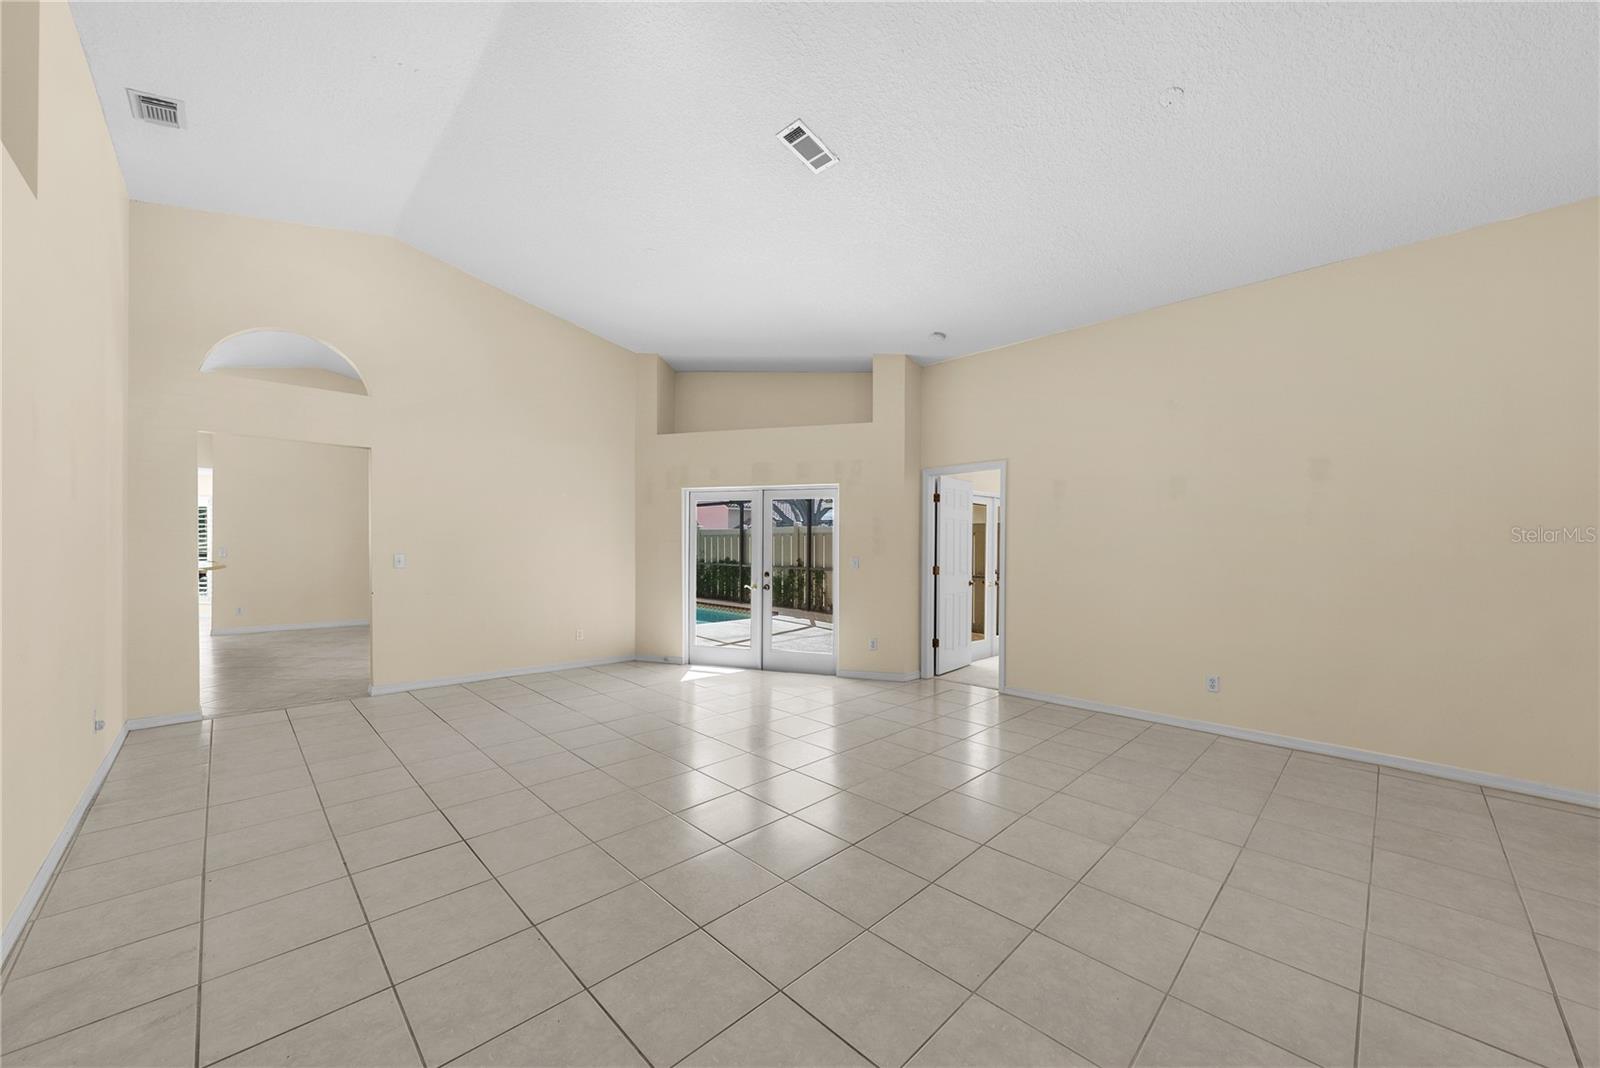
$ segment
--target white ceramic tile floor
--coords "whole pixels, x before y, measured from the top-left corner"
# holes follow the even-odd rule
[[[1099,1065],[1596,1063],[1600,1017],[1600,822],[1592,811],[1215,736],[1007,697],[945,679],[905,684],[630,663],[372,698],[316,702],[131,734],[7,969],[0,1039],[6,1065],[676,1064]]]

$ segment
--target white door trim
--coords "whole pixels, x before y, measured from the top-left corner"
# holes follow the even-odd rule
[[[932,570],[934,551],[934,517],[932,497],[935,480],[939,475],[959,475],[976,471],[998,469],[1001,477],[1001,509],[1007,512],[1008,492],[1008,473],[1006,460],[992,460],[928,468],[922,471],[921,510],[922,545],[921,550],[921,591],[919,673],[922,678],[933,678],[932,640],[934,632],[934,594]],[[1000,624],[999,675],[1001,690],[1005,687],[1006,674],[1007,626],[1006,615],[1008,604],[1005,589],[1009,581],[1006,558],[1011,524],[1007,520],[1002,526],[998,549],[998,567],[1000,574],[997,616]]]

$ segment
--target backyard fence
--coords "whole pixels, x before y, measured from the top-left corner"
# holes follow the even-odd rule
[[[818,617],[831,616],[833,609],[833,530],[832,526],[777,528],[772,533],[771,559],[772,607]],[[740,561],[747,531],[711,529],[698,531],[697,550],[696,599],[703,602],[748,605],[751,592],[744,587],[752,582],[750,564]]]

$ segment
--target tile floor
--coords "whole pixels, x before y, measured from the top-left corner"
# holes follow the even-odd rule
[[[999,657],[996,655],[972,661],[970,665],[951,671],[940,677],[945,681],[995,689],[999,689]]]
[[[199,621],[199,668],[201,711],[207,715],[275,709],[367,694],[370,676],[370,628],[366,626],[211,636],[209,612],[203,605]]]
[[[941,680],[900,685],[635,663],[234,716],[132,734],[7,970],[0,1035],[5,1065],[1130,1065],[1467,1065],[1600,1063],[1600,821],[1589,811],[1267,746],[1017,699]]]

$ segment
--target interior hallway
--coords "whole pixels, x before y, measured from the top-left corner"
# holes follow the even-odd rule
[[[199,669],[201,712],[206,716],[289,707],[333,699],[366,696],[370,677],[370,626],[354,626],[215,636],[210,634],[210,612],[202,605],[199,618]]]

